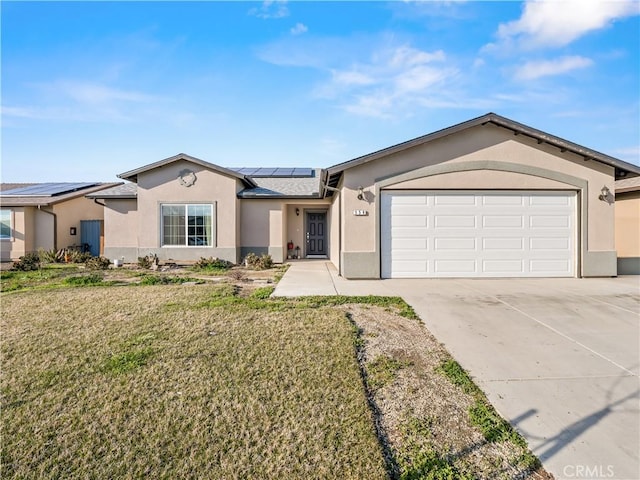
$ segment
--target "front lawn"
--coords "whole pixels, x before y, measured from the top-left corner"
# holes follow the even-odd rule
[[[329,307],[255,309],[243,302],[211,307],[212,301],[230,294],[228,287],[164,285],[145,287],[70,288],[5,294],[2,299],[2,478],[119,478],[126,477],[171,478],[386,478],[385,466],[355,358],[353,328],[340,311]]]
[[[20,290],[2,292],[0,411],[2,448],[0,478],[308,478],[431,480],[468,479],[550,479],[521,437],[497,414],[484,395],[401,299],[389,297],[309,297],[298,299],[270,299],[271,286],[258,287],[246,279],[199,284],[182,274],[161,274],[158,281],[122,285],[121,280],[90,282],[92,273],[71,271],[62,276],[22,278]]]

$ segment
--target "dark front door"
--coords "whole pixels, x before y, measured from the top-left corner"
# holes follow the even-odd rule
[[[307,213],[307,231],[306,235],[307,243],[307,250],[306,252],[307,256],[312,255],[327,255],[326,240],[326,212],[321,213]]]

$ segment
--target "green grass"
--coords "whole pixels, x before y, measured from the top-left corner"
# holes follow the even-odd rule
[[[452,359],[448,359],[439,366],[438,371],[446,376],[453,384],[458,386],[466,393],[476,395],[481,395],[482,393],[465,370],[459,365],[459,363]]]
[[[454,458],[438,453],[430,442],[432,424],[437,420],[429,418],[411,418],[401,425],[402,437],[402,446],[396,454],[396,459],[400,473],[399,480],[472,480],[476,477],[472,473],[461,471],[454,463]]]
[[[390,384],[395,378],[399,370],[411,364],[405,361],[401,361],[386,355],[380,355],[366,365],[367,377],[367,384],[370,389],[376,390]]]
[[[3,297],[1,396],[2,478],[194,478],[308,478],[381,479],[387,476],[354,352],[352,326],[340,310],[325,307],[311,308],[253,309],[252,303],[270,304],[270,300],[240,299],[229,286],[200,286],[161,285],[145,287],[72,288],[18,292]],[[237,303],[206,307],[215,297],[238,299]]]
[[[35,288],[45,288],[56,287],[64,285],[64,278],[80,271],[79,267],[74,264],[66,264],[62,265],[56,264],[51,264],[38,270],[28,271],[4,271],[0,272],[0,288],[2,292],[7,292]]]
[[[251,298],[261,299],[263,300],[269,298],[272,293],[273,293],[275,287],[269,286],[266,287],[260,287],[254,290],[251,294]]]
[[[180,276],[168,275],[164,275],[144,274],[140,276],[140,285],[160,285],[181,284],[191,282],[198,284],[204,283],[202,282],[204,281],[193,278]]]
[[[68,277],[64,278],[64,284],[72,286],[82,286],[102,284],[104,279],[103,274],[96,272],[87,275],[73,276]]]
[[[524,452],[517,461],[523,468],[532,470],[540,466],[540,462],[527,448],[526,440],[503,418],[498,413],[488,401],[483,392],[477,387],[468,374],[455,360],[451,359],[442,363],[437,370],[444,375],[455,385],[459,386],[464,392],[472,395],[474,401],[467,411],[471,422],[479,428],[487,442],[493,443],[504,442],[510,442],[524,448]]]

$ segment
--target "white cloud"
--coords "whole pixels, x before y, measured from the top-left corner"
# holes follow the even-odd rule
[[[148,107],[152,108],[164,99],[160,97],[136,91],[116,88],[102,84],[76,80],[61,80],[49,83],[31,84],[35,91],[34,100],[38,103],[34,105],[2,106],[2,115],[7,117],[39,120],[66,121],[100,122],[105,121],[126,122],[147,113]]]
[[[308,27],[302,23],[298,22],[295,26],[290,29],[290,33],[293,35],[299,35],[307,32],[308,31]]]
[[[640,14],[640,3],[636,0],[614,0],[610,1],[596,0],[527,0],[521,17],[517,20],[499,25],[497,34],[500,44],[491,46],[495,48],[508,45],[515,41],[519,46],[528,48],[545,47],[560,47],[568,44],[592,31],[598,30],[606,27],[616,20],[626,17]]]
[[[250,9],[248,13],[259,18],[268,19],[275,19],[289,16],[289,12],[286,0],[265,0],[260,7]]]
[[[339,84],[350,86],[357,86],[370,85],[376,83],[376,80],[370,76],[361,72],[355,71],[332,71],[332,79],[334,83]]]
[[[416,49],[407,45],[383,48],[372,55],[370,61],[357,63],[347,68],[336,68],[331,70],[331,77],[329,81],[316,89],[316,94],[325,98],[336,98],[342,100],[342,108],[351,113],[366,116],[385,118],[396,115],[400,109],[417,105],[428,97],[437,96],[438,89],[443,86],[446,80],[456,76],[458,70],[446,64],[446,54],[441,50],[430,52]]]
[[[633,163],[640,165],[640,144],[635,146],[628,147],[622,148],[613,149],[613,153],[621,158]]]
[[[393,98],[389,96],[374,94],[375,95],[367,94],[369,95],[356,96],[355,101],[352,101],[343,105],[344,110],[350,113],[362,116],[381,118],[390,118],[392,117],[391,113],[394,105]]]
[[[435,61],[445,61],[445,53],[441,50],[433,52],[428,52],[422,51],[406,46],[401,46],[394,51],[389,65],[396,67],[409,67]]]
[[[148,102],[153,101],[155,97],[139,92],[119,89],[100,84],[87,82],[61,81],[49,87],[68,97],[80,103],[91,104],[102,104],[116,102]]]
[[[532,80],[543,77],[559,75],[564,74],[577,69],[587,68],[593,65],[593,61],[588,58],[580,56],[568,56],[551,60],[529,61],[517,68],[515,75],[516,79],[523,80]]]

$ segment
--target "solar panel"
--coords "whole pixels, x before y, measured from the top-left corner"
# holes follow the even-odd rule
[[[312,177],[313,175],[314,170],[310,168],[295,168],[294,171],[293,176],[308,177]]]
[[[242,175],[258,177],[272,177],[276,178],[303,177],[314,177],[314,169],[310,168],[280,167],[243,167],[241,168],[232,168],[230,169]]]
[[[292,168],[276,168],[276,171],[274,172],[274,176],[287,177],[288,177],[292,176],[294,169]]]
[[[60,182],[58,183],[45,183],[17,188],[1,192],[1,196],[54,196],[72,192],[75,191],[97,185],[97,183],[80,183]]]

